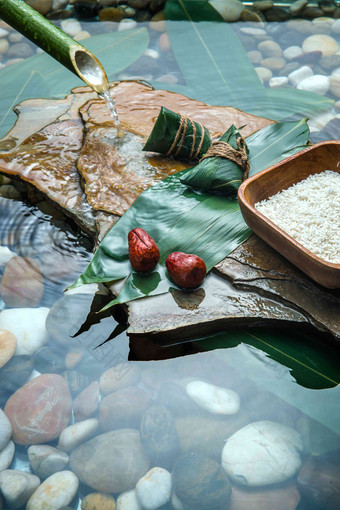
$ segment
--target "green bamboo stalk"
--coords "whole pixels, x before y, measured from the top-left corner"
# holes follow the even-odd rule
[[[88,50],[46,19],[40,14],[29,6],[23,0],[0,0],[0,18],[6,22],[49,54],[67,68],[82,79],[85,83],[91,87],[98,93],[103,93],[109,88],[108,80],[104,68],[97,58]]]

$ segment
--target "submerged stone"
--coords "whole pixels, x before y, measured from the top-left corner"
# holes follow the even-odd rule
[[[70,394],[64,379],[58,375],[45,374],[35,378],[26,384],[10,397],[5,406],[5,412],[13,427],[13,440],[17,443],[24,445],[43,443],[57,438],[69,422],[71,414],[72,402]]]
[[[70,460],[71,469],[75,472],[82,482],[99,492],[112,493],[128,491],[134,488],[138,480],[148,471],[150,463],[145,451],[141,443],[139,432],[133,429],[120,429],[100,435],[78,447],[71,453]]]
[[[139,388],[130,386],[119,390],[108,395],[101,400],[99,408],[99,421],[101,428],[105,431],[116,429],[129,428],[139,428],[143,414],[150,404],[150,400],[147,394]]]

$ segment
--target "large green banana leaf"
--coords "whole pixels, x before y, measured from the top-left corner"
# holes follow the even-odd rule
[[[81,79],[65,68],[48,54],[44,53],[34,56],[0,71],[1,94],[0,99],[0,137],[7,133],[14,123],[16,116],[13,111],[14,106],[25,99],[45,97],[56,98],[63,98],[74,87],[84,85]],[[125,69],[141,56],[148,46],[149,40],[148,31],[144,28],[95,36],[81,43],[97,56],[103,65],[109,78],[115,73]]]
[[[168,254],[174,251],[180,251],[197,254],[204,260],[209,270],[250,236],[251,232],[244,221],[237,200],[202,192],[198,193],[187,187],[180,180],[192,170],[188,169],[172,175],[143,192],[116,224],[112,228],[100,244],[91,262],[85,271],[73,285],[75,287],[86,283],[115,281],[127,277],[125,284],[118,297],[107,306],[126,302],[141,297],[160,294],[168,291],[175,286],[167,277],[164,263]],[[256,173],[284,158],[286,152],[298,152],[309,140],[309,130],[305,119],[297,122],[289,122],[277,123],[263,128],[246,139],[249,151],[250,173]],[[127,236],[129,231],[137,226],[146,230],[157,242],[161,256],[160,262],[154,272],[144,275],[133,272],[129,262]]]
[[[188,96],[213,105],[230,105],[254,114],[264,116],[278,121],[293,114],[307,115],[330,108],[335,101],[317,94],[293,89],[266,89],[260,80],[242,45],[233,30],[230,24],[224,22],[221,16],[208,2],[201,0],[167,0],[165,13],[172,50],[186,83],[185,87],[172,85],[171,90],[183,93]],[[156,82],[152,84],[157,88],[170,87]]]

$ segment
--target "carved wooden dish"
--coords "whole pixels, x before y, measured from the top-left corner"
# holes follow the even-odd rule
[[[308,250],[261,213],[255,209],[255,203],[267,199],[278,192],[289,187],[313,174],[320,173],[327,169],[340,173],[340,141],[329,141],[316,144],[268,168],[244,181],[240,187],[238,193],[239,204],[245,221],[254,232],[311,278],[323,286],[331,289],[340,288],[340,264],[335,264],[325,261]]]

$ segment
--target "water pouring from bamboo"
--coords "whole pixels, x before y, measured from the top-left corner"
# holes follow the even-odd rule
[[[109,107],[110,113],[114,120],[118,132],[119,129],[119,122],[117,113],[111,97],[108,92],[109,86],[108,78],[102,65],[98,59],[86,48],[77,42],[29,6],[22,0],[0,0],[0,18],[17,30],[71,71],[79,77],[96,92],[104,98]]]

